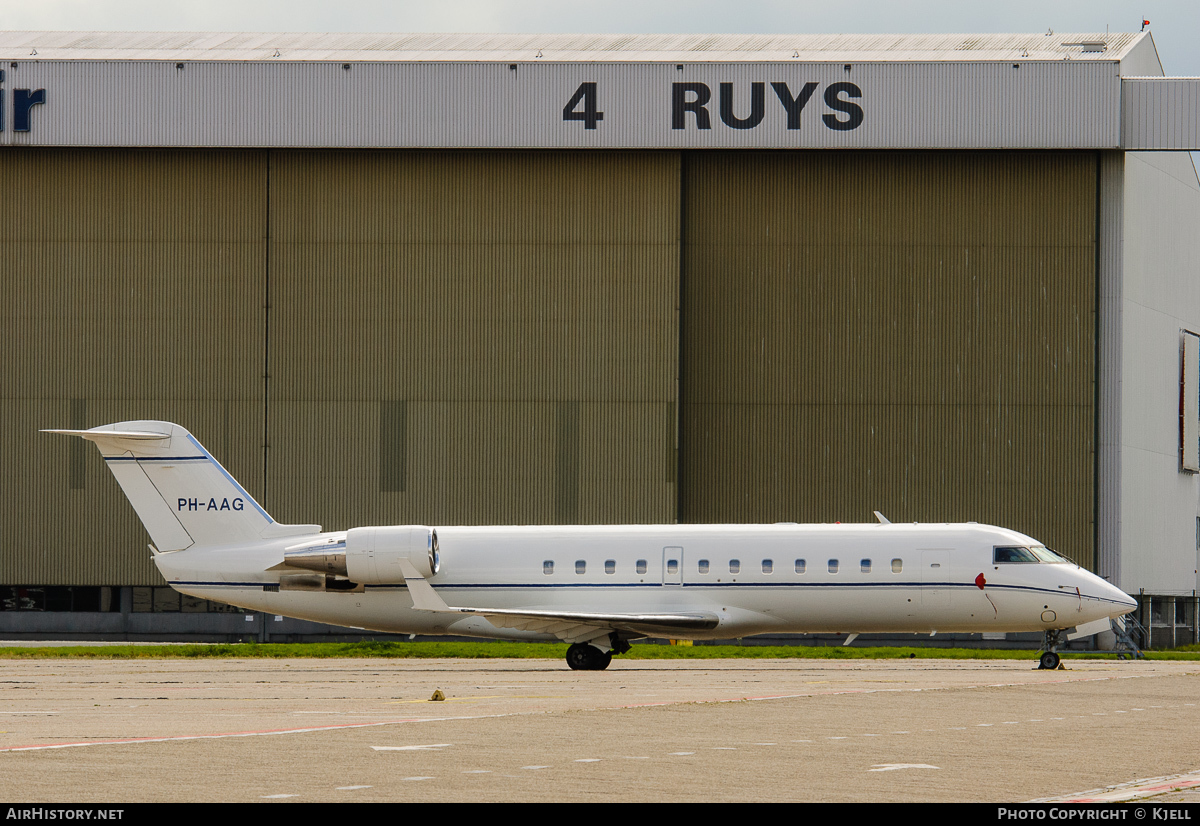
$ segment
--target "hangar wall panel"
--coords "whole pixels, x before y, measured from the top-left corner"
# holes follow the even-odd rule
[[[1122,146],[1127,150],[1200,150],[1200,79],[1154,77],[1126,78],[1122,82]]]
[[[1128,153],[1124,153],[1123,175],[1121,332],[1121,424],[1120,587],[1136,592],[1139,588],[1155,594],[1191,594],[1200,584],[1197,576],[1199,539],[1196,520],[1200,513],[1198,476],[1181,472],[1179,451],[1180,381],[1180,332],[1200,330],[1200,281],[1197,277],[1200,243],[1194,228],[1200,223],[1200,188],[1190,156],[1182,152]]]
[[[681,522],[868,521],[876,508],[895,521],[982,521],[1023,530],[1090,566],[1093,558],[1096,158],[1093,153],[690,154],[685,159],[681,351]]]
[[[6,583],[94,585],[161,583],[146,551],[147,536],[95,449],[81,441],[36,432],[41,428],[82,428],[127,419],[161,418],[185,424],[255,496],[262,487],[263,304],[265,280],[265,152],[26,150],[0,153],[0,187],[21,194],[22,209],[7,211],[0,223],[0,243],[6,255],[3,321],[10,342],[0,366],[0,409],[5,423],[0,440],[8,471],[2,480],[0,576]]]
[[[270,497],[277,519],[321,522],[331,529],[363,524],[432,523],[670,522],[674,518],[673,435],[664,424],[674,407],[676,390],[678,239],[678,156],[664,153],[354,153],[274,151],[271,156]]]
[[[1122,332],[1125,201],[1124,187],[1126,154],[1122,152],[1102,152],[1100,156],[1099,185],[1100,189],[1099,210],[1098,290],[1097,441],[1097,489],[1096,493],[1097,527],[1096,572],[1118,585],[1126,581],[1122,572],[1121,533],[1122,490],[1125,485],[1122,448],[1123,366]]]

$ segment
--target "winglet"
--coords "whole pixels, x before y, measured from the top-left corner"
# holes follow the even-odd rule
[[[872,512],[878,520],[880,524],[891,524],[890,520],[888,520],[880,511],[876,510]]]

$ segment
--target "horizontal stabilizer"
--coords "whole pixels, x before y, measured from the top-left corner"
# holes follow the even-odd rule
[[[115,431],[109,428],[97,428],[88,430],[44,429],[40,432],[77,436],[94,441],[103,439],[108,440],[165,440],[170,438],[170,434],[146,431]]]

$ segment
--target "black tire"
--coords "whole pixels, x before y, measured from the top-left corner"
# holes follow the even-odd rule
[[[566,656],[566,662],[572,670],[588,670],[589,657],[587,651],[590,646],[582,643],[577,643],[569,646]]]
[[[587,643],[577,643],[571,645],[568,649],[566,656],[567,663],[572,670],[605,670],[611,662],[612,656],[611,651],[603,651]]]
[[[1045,670],[1053,670],[1057,669],[1060,663],[1060,658],[1058,654],[1052,651],[1048,651],[1041,654],[1039,668]]]

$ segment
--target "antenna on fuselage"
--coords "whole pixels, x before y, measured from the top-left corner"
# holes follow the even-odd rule
[[[888,520],[880,511],[876,510],[872,512],[878,520],[880,524],[891,524],[890,520]]]

